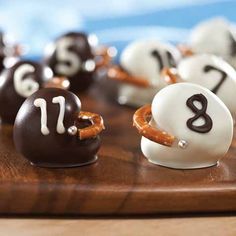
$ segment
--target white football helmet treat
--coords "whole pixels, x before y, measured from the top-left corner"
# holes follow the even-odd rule
[[[120,65],[123,71],[129,75],[126,78],[135,78],[137,83],[138,84],[132,83],[132,79],[130,79],[131,83],[121,83],[119,90],[118,101],[120,104],[124,104],[137,107],[151,102],[156,92],[160,90],[162,86],[160,79],[160,73],[164,67],[172,67],[177,65],[181,57],[181,55],[177,48],[171,45],[166,43],[162,43],[156,40],[140,40],[132,43],[125,48],[121,55],[120,60]],[[143,83],[138,83],[143,80]],[[137,78],[141,78],[140,80]]]
[[[189,45],[193,53],[209,53],[214,54],[223,58],[227,61],[233,66],[236,67],[236,30],[235,26],[223,18],[214,18],[209,20],[202,22],[193,29],[189,41]]]
[[[177,77],[175,82],[181,81],[182,82],[189,82],[198,84],[210,90],[214,93],[223,101],[230,111],[235,120],[236,116],[236,103],[235,105],[236,97],[236,72],[234,68],[225,61],[219,57],[215,56],[211,54],[194,54],[194,55],[187,57],[181,61],[178,65],[176,69]]]
[[[228,109],[222,101],[213,93],[209,90],[201,86],[190,83],[178,83],[166,87],[157,93],[152,102],[152,105],[147,105],[139,109],[134,115],[134,124],[142,135],[141,144],[141,148],[143,153],[150,162],[167,167],[181,169],[192,169],[208,167],[216,165],[221,158],[225,155],[229,148],[233,137],[233,119]],[[151,120],[149,123],[147,119],[151,114]]]

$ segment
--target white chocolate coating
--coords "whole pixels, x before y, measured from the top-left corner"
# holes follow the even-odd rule
[[[222,101],[214,94],[201,86],[190,83],[179,83],[168,86],[157,93],[152,103],[152,112],[153,118],[150,124],[159,128],[176,137],[176,141],[172,147],[167,147],[151,141],[142,136],[141,147],[143,153],[150,162],[172,168],[185,169],[191,169],[207,167],[217,164],[220,158],[222,158],[228,150],[232,141],[233,133],[233,120],[229,111]],[[208,102],[207,106],[206,113],[212,119],[213,125],[210,131],[205,133],[199,133],[188,128],[186,123],[188,120],[196,115],[186,104],[186,100],[195,94],[200,94],[204,95]],[[202,125],[206,121],[200,116],[194,123],[194,125]],[[203,106],[198,102],[193,104],[200,110]],[[180,140],[184,140],[184,142],[179,143]]]
[[[215,94],[222,100],[229,109],[233,117],[236,118],[236,103],[235,105],[236,97],[236,72],[233,67],[226,62],[222,59],[216,56],[208,54],[197,54],[186,58],[181,61],[178,65],[177,70],[179,75],[183,81],[194,83],[201,85],[206,88],[213,90],[221,80],[223,71],[226,75],[224,80]],[[203,71],[206,66],[212,66],[222,71],[222,72],[213,69],[207,72]]]
[[[163,86],[160,79],[160,73],[162,69],[161,64],[165,67],[174,66],[170,64],[172,63],[177,64],[181,57],[179,51],[173,46],[169,44],[165,44],[160,42],[156,40],[140,40],[132,43],[125,48],[121,55],[120,62],[122,68],[130,74],[134,76],[142,77],[148,80],[153,86],[153,88],[141,88],[131,85],[120,85],[119,96],[118,100],[122,104],[126,104],[137,107],[151,102],[156,92],[160,90]],[[153,51],[157,51],[161,59],[159,60],[154,56],[152,54]],[[172,61],[168,60],[168,54],[172,56]]]
[[[190,43],[189,41],[190,46],[195,53],[210,53],[221,57],[228,61],[232,66],[236,67],[236,53],[232,53],[232,39],[236,39],[236,30],[235,26],[223,18],[214,18],[209,20],[208,20],[201,23],[194,28],[190,36]]]

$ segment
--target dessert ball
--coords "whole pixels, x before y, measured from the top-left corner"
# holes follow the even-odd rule
[[[61,36],[53,43],[52,43],[46,47],[46,53],[45,62],[53,71],[56,76],[64,76],[68,78],[70,82],[70,90],[74,92],[78,92],[86,90],[90,85],[93,81],[95,66],[94,56],[92,51],[92,47],[89,42],[87,35],[83,33],[71,32]]]
[[[149,83],[150,87],[142,87],[129,84],[121,84],[119,91],[118,100],[120,104],[124,104],[129,105],[136,107],[146,104],[151,102],[153,98],[156,93],[162,86],[160,79],[160,73],[164,67],[172,67],[177,65],[179,61],[181,56],[179,52],[175,47],[171,45],[166,43],[162,43],[156,40],[141,40],[132,43],[125,48],[121,55],[120,60],[120,64],[123,70],[127,72],[130,76],[137,77],[141,77]]]
[[[209,53],[214,54],[223,58],[227,61],[233,66],[236,67],[236,28],[229,22],[223,18],[215,18],[208,20],[201,23],[194,28],[190,36],[190,41],[189,43],[191,48],[194,53]]]
[[[149,109],[150,111],[143,113],[143,108],[137,112],[134,118],[135,125],[143,136],[141,142],[141,148],[143,153],[147,158],[152,163],[172,168],[183,169],[193,169],[214,166],[225,155],[229,148],[233,137],[233,119],[228,109],[222,101],[213,93],[209,90],[195,84],[189,83],[178,83],[166,87],[156,94]],[[150,123],[142,120],[143,115],[152,115]]]
[[[236,98],[236,73],[235,69],[222,59],[216,56],[209,54],[197,54],[186,58],[182,60],[179,64],[177,68],[177,72],[180,78],[185,82],[189,82],[198,84],[209,89],[219,97],[225,104],[229,109],[233,117],[236,118],[236,108],[235,104]]]
[[[15,117],[20,107],[26,98],[42,87],[44,83],[52,79],[52,71],[47,67],[45,67],[40,64],[36,62],[26,60],[22,60],[14,64],[11,68],[5,69],[2,73],[0,77],[0,115],[2,122],[7,123],[14,123]]]
[[[21,107],[17,115],[14,126],[14,142],[17,150],[34,165],[45,167],[69,167],[85,165],[96,161],[97,157],[96,156],[100,146],[100,139],[98,134],[103,128],[103,123],[102,118],[98,115],[81,111],[81,103],[78,97],[74,94],[66,90],[55,88],[46,88],[38,91],[26,99],[26,100]]]

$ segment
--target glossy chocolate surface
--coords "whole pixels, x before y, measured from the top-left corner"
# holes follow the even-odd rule
[[[51,68],[56,76],[64,76],[68,78],[70,82],[71,86],[70,85],[70,90],[74,92],[78,92],[86,90],[90,85],[93,81],[94,74],[94,70],[88,71],[83,68],[83,64],[88,60],[93,60],[94,58],[90,44],[89,44],[87,35],[83,33],[72,32],[65,34],[58,38],[56,40],[51,46],[50,49],[46,50],[46,57],[44,62]],[[74,58],[79,59],[80,63],[76,72],[72,75],[66,74],[68,73],[63,73],[58,70],[58,65],[65,66],[69,68],[71,67],[71,61],[76,62]],[[59,42],[63,39],[67,39],[71,40],[67,46],[59,47]]]
[[[52,77],[52,71],[48,68],[44,67],[40,64],[32,61],[23,60],[18,62],[12,67],[3,71],[0,78],[1,83],[0,84],[0,116],[3,123],[9,123],[13,124],[17,113],[20,107],[24,101],[26,97],[18,93],[14,84],[16,70],[23,65],[28,65],[32,66],[36,71],[29,73],[23,73],[22,78],[23,83],[25,79],[30,78],[33,82],[37,82],[40,88],[43,86],[44,82],[49,81]]]
[[[71,136],[67,133],[67,129],[75,124],[79,128],[88,126],[92,123],[86,120],[78,120],[77,118],[81,108],[81,104],[79,98],[74,94],[65,90],[53,88],[46,88],[38,91],[28,98],[21,107],[17,115],[14,127],[14,141],[17,150],[26,157],[29,161],[35,165],[43,167],[70,167],[83,165],[91,163],[97,159],[96,155],[100,145],[100,139],[99,137],[83,140],[79,140],[78,136]],[[35,100],[39,98],[44,99],[46,103],[47,119],[46,118],[49,134],[45,135],[41,132],[41,113],[40,108],[34,105]],[[61,134],[57,132],[57,124],[60,111],[60,106],[52,102],[53,98],[58,97],[58,96],[65,97],[65,107],[64,111],[63,124],[65,128],[65,132]]]
[[[5,55],[4,51],[5,45],[4,40],[4,36],[3,32],[0,32],[0,70],[1,72],[4,68],[4,61]]]
[[[95,81],[95,85],[92,90],[94,92],[98,94],[99,94],[100,97],[108,102],[115,103],[117,103],[117,100],[120,83],[121,82],[113,80],[109,78],[108,77],[107,72],[108,68],[105,67],[101,69],[97,71],[96,70]]]

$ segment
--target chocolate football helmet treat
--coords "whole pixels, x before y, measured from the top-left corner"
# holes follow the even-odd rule
[[[156,40],[140,40],[132,43],[125,48],[121,55],[120,60],[120,66],[115,66],[111,67],[108,71],[108,78],[116,80],[122,82],[119,89],[118,100],[119,103],[137,107],[151,102],[156,92],[160,90],[162,86],[160,79],[160,73],[164,67],[171,67],[176,66],[181,56],[179,51],[173,46],[169,44],[163,43]]]
[[[15,65],[11,67],[3,71],[0,77],[0,116],[3,123],[14,123],[15,117],[20,107],[26,98],[41,88],[47,86],[63,87],[68,88],[69,82],[64,78],[52,78],[53,74],[51,70],[47,67],[42,66],[42,65],[36,62],[26,60],[22,60],[14,64]]]
[[[142,151],[149,161],[156,164],[172,168],[183,169],[192,169],[208,167],[215,165],[225,155],[229,148],[233,137],[233,119],[228,109],[225,105],[215,94],[201,86],[190,83],[178,83],[166,87],[157,93],[153,100],[152,105],[147,105],[139,109],[134,115],[134,124],[142,135],[141,146]],[[150,123],[147,119],[151,116]]]
[[[236,108],[235,104],[236,98],[236,73],[235,69],[222,59],[218,57],[211,54],[194,54],[194,55],[187,57],[181,61],[178,65],[176,69],[167,69],[163,70],[163,78],[169,83],[182,82],[186,82],[195,83],[209,89],[219,97],[223,101],[230,111],[234,119],[236,118]]]
[[[71,32],[58,37],[55,42],[50,44],[46,47],[45,58],[45,62],[53,71],[56,76],[64,76],[68,78],[70,82],[70,90],[74,92],[78,92],[86,90],[90,86],[94,79],[94,73],[97,68],[102,66],[108,63],[112,56],[109,55],[110,50],[103,47],[99,47],[95,48],[94,40],[90,40],[95,37],[92,37],[80,32]]]
[[[193,53],[210,53],[221,57],[228,61],[232,66],[236,67],[236,28],[229,22],[223,18],[214,18],[209,20],[202,22],[194,28],[190,36],[189,42],[189,46]]]
[[[100,139],[98,135],[104,127],[102,118],[98,115],[93,113],[81,111],[81,103],[78,97],[74,94],[66,90],[55,88],[46,88],[38,91],[26,99],[19,111],[16,118],[14,126],[14,142],[17,150],[31,162],[32,164],[43,167],[71,167],[84,165],[92,163],[97,160],[97,155],[100,145]]]

